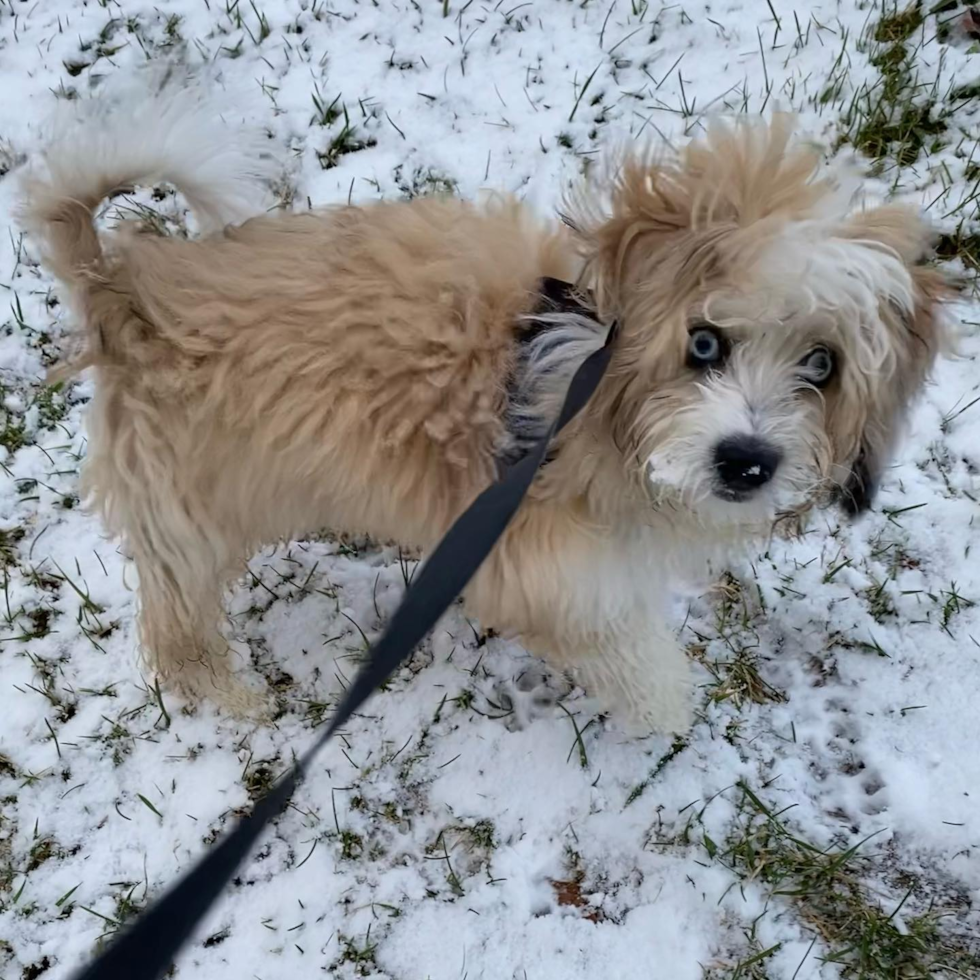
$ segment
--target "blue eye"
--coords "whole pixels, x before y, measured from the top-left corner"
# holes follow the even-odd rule
[[[701,326],[690,331],[688,343],[688,362],[690,366],[704,368],[718,364],[723,360],[727,352],[727,343],[719,332],[713,328],[705,326]]]
[[[808,352],[800,362],[801,378],[817,388],[824,387],[834,375],[836,367],[835,358],[833,352],[825,346],[819,345]]]

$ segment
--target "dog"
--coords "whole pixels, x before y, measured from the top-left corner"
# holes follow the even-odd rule
[[[163,681],[193,700],[209,697],[239,715],[255,710],[255,696],[231,669],[222,626],[222,590],[259,546],[326,527],[429,549],[526,440],[548,428],[574,370],[618,322],[613,358],[594,398],[560,437],[518,514],[464,595],[472,614],[575,679],[632,733],[683,732],[692,722],[692,679],[686,654],[667,622],[672,584],[765,538],[781,517],[838,502],[852,515],[868,507],[906,417],[945,342],[943,277],[930,264],[930,232],[917,210],[896,205],[857,208],[812,148],[793,138],[791,118],[715,124],[680,152],[633,153],[570,196],[565,220],[541,220],[516,200],[498,197],[478,205],[446,196],[243,217],[238,212],[260,168],[255,145],[241,151],[194,98],[158,96],[154,105],[94,113],[54,141],[26,182],[23,220],[83,329],[65,372],[93,369],[95,382],[82,487],[111,532],[123,538],[139,572],[139,643],[149,665]],[[109,235],[95,229],[99,204],[121,190],[165,180],[184,193],[205,232],[190,240],[147,233],[128,221]],[[568,308],[542,306],[542,281],[568,282],[578,300]]]

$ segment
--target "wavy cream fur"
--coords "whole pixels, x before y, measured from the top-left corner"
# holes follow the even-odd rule
[[[622,328],[610,372],[586,412],[561,437],[558,456],[539,476],[525,505],[466,595],[474,614],[573,674],[635,729],[683,730],[691,720],[687,658],[665,621],[671,583],[769,531],[778,513],[825,500],[836,485],[874,477],[889,452],[903,415],[941,345],[938,277],[918,261],[926,255],[926,234],[916,213],[896,208],[847,215],[834,205],[833,183],[814,179],[815,158],[790,144],[788,124],[719,126],[676,158],[626,160],[607,185],[577,198],[572,230],[533,217],[515,200],[477,206],[453,199],[431,199],[260,216],[193,241],[162,238],[126,227],[103,237],[92,226],[94,208],[120,185],[170,179],[212,218],[234,210],[249,163],[202,120],[200,104],[181,95],[122,119],[98,112],[61,140],[27,186],[25,219],[56,275],[68,286],[85,343],[73,366],[92,366],[96,379],[84,486],[139,566],[141,648],[159,676],[191,697],[212,696],[235,711],[252,708],[251,696],[230,674],[221,626],[221,589],[260,544],[327,526],[428,548],[493,477],[496,457],[513,442],[505,418],[532,426],[554,412],[570,372],[603,335],[574,318],[556,324],[518,365],[517,330],[534,306],[540,277],[576,278]],[[711,493],[710,453],[717,438],[739,432],[763,433],[779,444],[787,460],[770,489],[745,505],[722,501]],[[684,366],[689,324],[706,319],[731,334],[734,354],[724,371],[701,375]],[[818,339],[839,351],[841,377],[823,394],[800,384],[793,366]],[[231,176],[207,162],[217,145],[232,156]]]

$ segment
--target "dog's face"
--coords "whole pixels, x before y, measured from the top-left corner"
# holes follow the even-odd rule
[[[842,214],[830,183],[811,180],[815,161],[809,152],[787,151],[788,130],[780,119],[770,127],[714,131],[705,144],[695,144],[674,169],[631,163],[620,172],[613,193],[613,215],[591,230],[593,280],[602,304],[619,317],[622,331],[613,367],[608,408],[617,445],[656,506],[683,508],[710,525],[756,525],[837,498],[852,514],[867,508],[908,406],[922,384],[942,339],[936,307],[942,286],[936,273],[917,263],[925,256],[926,232],[917,213],[893,206],[853,215]]]

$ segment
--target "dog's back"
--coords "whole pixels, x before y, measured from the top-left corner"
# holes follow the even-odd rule
[[[431,545],[495,473],[497,457],[513,439],[507,428],[508,381],[516,361],[519,317],[537,305],[540,277],[571,277],[576,259],[562,232],[543,228],[512,200],[474,206],[455,199],[422,199],[297,214],[258,214],[238,226],[228,223],[256,213],[254,188],[267,167],[254,140],[237,143],[215,125],[206,100],[184,89],[130,105],[93,105],[48,148],[45,167],[26,179],[23,220],[53,273],[67,286],[83,344],[66,369],[95,368],[95,394],[86,417],[90,436],[82,489],[134,557],[140,577],[140,639],[152,667],[193,695],[214,694],[233,710],[251,710],[253,699],[227,676],[226,645],[217,629],[222,585],[259,544],[329,526],[411,544]],[[117,191],[163,181],[181,190],[206,233],[193,240],[163,237],[130,224],[103,236],[94,225],[99,204]]]
[[[536,288],[541,276],[572,277],[574,256],[561,232],[540,227],[518,203],[502,199],[480,207],[450,198],[379,203],[299,214],[261,214],[238,225],[228,223],[255,211],[262,178],[270,174],[259,143],[216,129],[206,100],[190,89],[178,89],[132,105],[94,104],[47,149],[45,164],[27,179],[23,222],[43,246],[48,267],[69,287],[72,308],[82,327],[81,346],[60,373],[93,365],[100,373],[91,419],[115,444],[135,411],[156,433],[140,452],[167,457],[176,476],[230,494],[222,475],[235,467],[229,452],[261,461],[264,492],[276,486],[280,474],[315,480],[326,495],[333,480],[345,505],[335,519],[340,525],[427,543],[439,535],[458,510],[493,476],[496,456],[506,447],[506,386],[515,359],[515,324],[537,303]],[[166,181],[182,191],[206,234],[195,240],[162,237],[129,222],[109,236],[99,236],[93,220],[102,201],[123,189]],[[99,475],[117,466],[94,448],[90,473],[97,491]],[[349,486],[383,486],[384,502],[374,507],[371,492],[350,494]],[[413,505],[393,508],[392,494]]]

